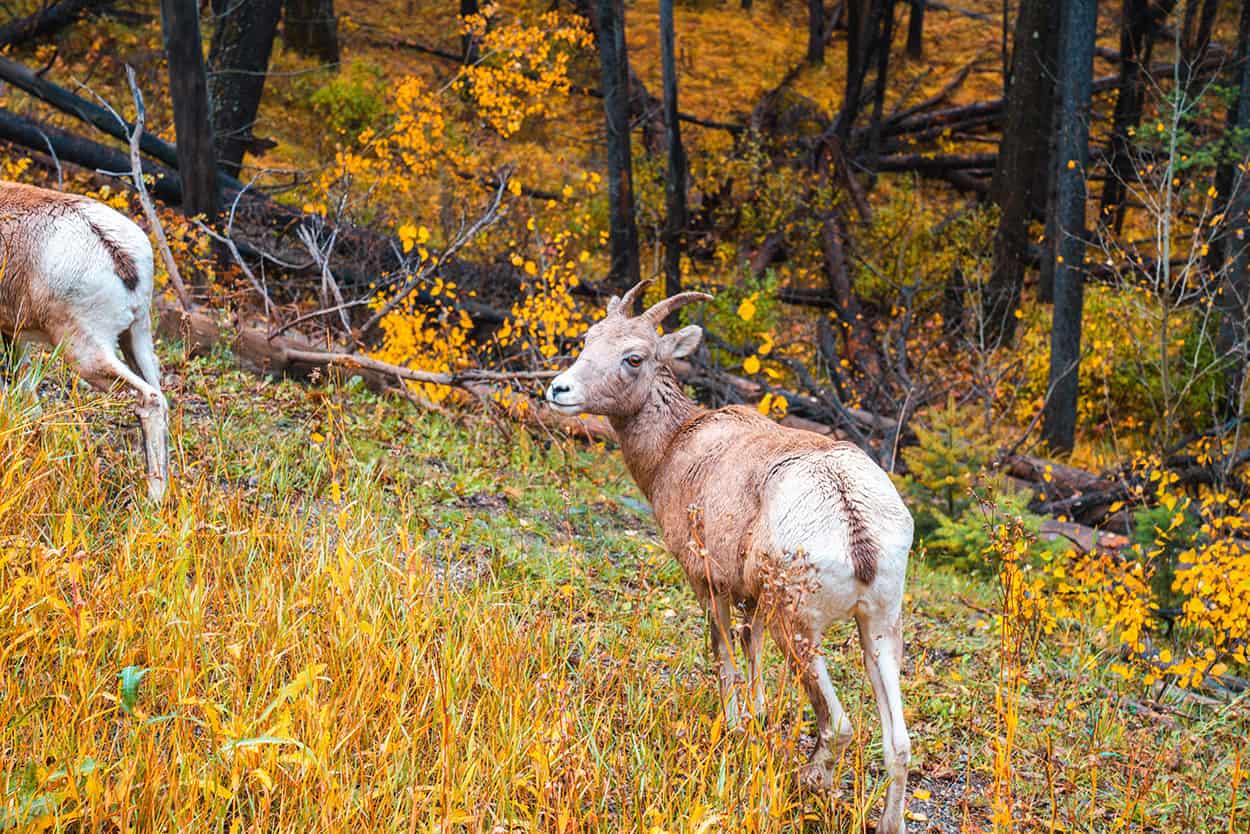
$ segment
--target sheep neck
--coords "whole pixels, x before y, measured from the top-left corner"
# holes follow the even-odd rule
[[[672,370],[663,365],[658,372],[648,398],[641,409],[631,416],[610,418],[612,425],[618,437],[627,466],[635,480],[650,501],[652,497],[652,486],[674,438],[684,425],[704,410],[686,395]]]

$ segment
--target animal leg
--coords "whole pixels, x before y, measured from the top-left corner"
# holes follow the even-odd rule
[[[36,393],[36,387],[28,372],[32,363],[29,344],[24,339],[0,334],[0,360],[4,366],[7,385],[15,385],[20,389]]]
[[[138,399],[136,412],[140,419],[147,470],[147,481],[149,496],[153,502],[160,503],[163,499],[168,481],[168,461],[166,416],[167,406],[162,393],[139,376],[124,364],[111,349],[105,347],[89,337],[77,336],[70,341],[68,356],[71,363],[85,380],[100,391],[108,392],[120,380],[136,392]]]
[[[910,741],[903,712],[900,673],[902,654],[901,619],[897,613],[891,619],[857,617],[860,639],[865,658],[865,667],[874,691],[882,724],[883,747],[886,770],[890,779],[886,794],[884,811],[877,829],[881,834],[903,834],[905,827],[903,816],[910,754]]]
[[[732,637],[731,599],[726,595],[712,595],[707,604],[707,615],[713,653],[717,664],[721,698],[724,711],[726,730],[736,730],[740,724],[737,687],[739,676],[734,657],[734,645]]]
[[[853,728],[831,682],[824,659],[820,654],[820,636],[796,632],[792,625],[783,619],[774,620],[772,632],[802,683],[815,712],[817,727],[817,744],[807,764],[800,770],[799,779],[804,787],[815,790],[827,790],[833,784],[833,766],[837,757],[849,744],[853,736]]]
[[[168,406],[163,394],[159,399],[159,408],[141,403],[137,410],[139,416],[145,449],[145,456],[149,462],[149,493],[153,501],[159,503],[162,499],[169,478],[168,417]],[[150,318],[145,314],[141,313],[129,330],[123,332],[119,338],[119,344],[130,368],[159,393],[160,389],[160,367],[152,336]],[[154,458],[157,463],[157,470],[162,476],[159,483],[153,482],[151,462]]]
[[[762,721],[766,707],[762,668],[760,661],[765,629],[765,617],[762,608],[757,605],[748,609],[748,622],[744,624],[741,636],[742,647],[748,663],[748,682],[751,712],[756,720]]]

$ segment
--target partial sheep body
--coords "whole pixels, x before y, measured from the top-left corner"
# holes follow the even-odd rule
[[[799,776],[806,785],[823,788],[831,784],[835,757],[851,740],[851,728],[819,651],[823,633],[836,620],[854,619],[858,626],[867,672],[878,703],[887,770],[891,778],[879,831],[890,834],[902,831],[910,743],[904,719],[900,679],[902,656],[901,607],[914,523],[888,476],[858,448],[808,432],[784,427],[746,407],[703,410],[685,396],[670,362],[695,350],[703,334],[696,326],[660,337],[655,328],[676,305],[704,296],[694,293],[669,299],[637,318],[625,314],[641,286],[609,306],[609,315],[590,329],[579,360],[549,386],[548,401],[561,411],[605,414],[615,428],[627,466],[653,507],[668,550],[675,556],[708,614],[714,652],[717,657],[727,724],[739,721],[737,673],[731,636],[733,607],[742,607],[749,619],[742,636],[749,667],[750,709],[763,710],[763,691],[759,657],[764,629],[770,631],[796,670],[816,711],[818,746]]]
[[[92,386],[107,392],[120,380],[138,395],[137,411],[143,435],[150,498],[161,501],[168,483],[167,406],[160,388],[160,369],[152,338],[150,313],[154,276],[153,250],[145,233],[132,221],[110,208],[88,198],[14,183],[0,183],[0,334],[12,339],[63,346],[66,359]]]

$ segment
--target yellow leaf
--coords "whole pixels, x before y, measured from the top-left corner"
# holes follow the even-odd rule
[[[749,374],[755,374],[759,372],[761,365],[757,356],[751,355],[743,363],[743,370]]]
[[[417,240],[418,234],[418,228],[413,224],[407,223],[399,226],[398,233],[401,241],[402,251],[406,254],[412,250]]]
[[[922,801],[929,800],[932,795],[929,790],[922,788],[917,788],[913,793],[914,798]]]

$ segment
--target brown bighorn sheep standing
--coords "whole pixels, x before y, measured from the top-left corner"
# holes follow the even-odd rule
[[[746,407],[705,410],[686,397],[670,363],[695,351],[703,335],[698,325],[660,336],[656,328],[676,308],[711,295],[685,292],[664,300],[635,318],[629,312],[646,281],[608,303],[607,316],[589,329],[579,359],[548,386],[547,402],[565,414],[594,413],[610,418],[628,468],[654,509],[667,549],[676,557],[708,613],[714,653],[718,657],[727,724],[738,722],[733,642],[727,639],[732,604],[745,608],[749,624],[743,635],[754,710],[763,709],[763,688],[758,660],[765,624],[795,668],[815,709],[819,734],[816,750],[799,775],[804,784],[822,789],[831,785],[834,759],[852,739],[852,730],[819,651],[822,634],[835,619],[855,618],[882,725],[886,768],[890,778],[879,833],[896,834],[904,830],[903,814],[910,749],[900,688],[902,654],[901,613],[906,569],[914,522],[886,473],[855,446],[782,426]],[[791,594],[780,604],[769,604],[770,588],[789,574]]]
[[[160,389],[160,370],[152,339],[150,313],[154,272],[153,252],[147,236],[137,225],[109,207],[88,198],[14,183],[0,183],[0,335],[22,341],[63,345],[66,358],[84,379],[105,392],[120,380],[136,392],[147,467],[148,495],[158,503],[164,496],[168,480],[167,405]],[[116,355],[120,346],[125,362]]]

